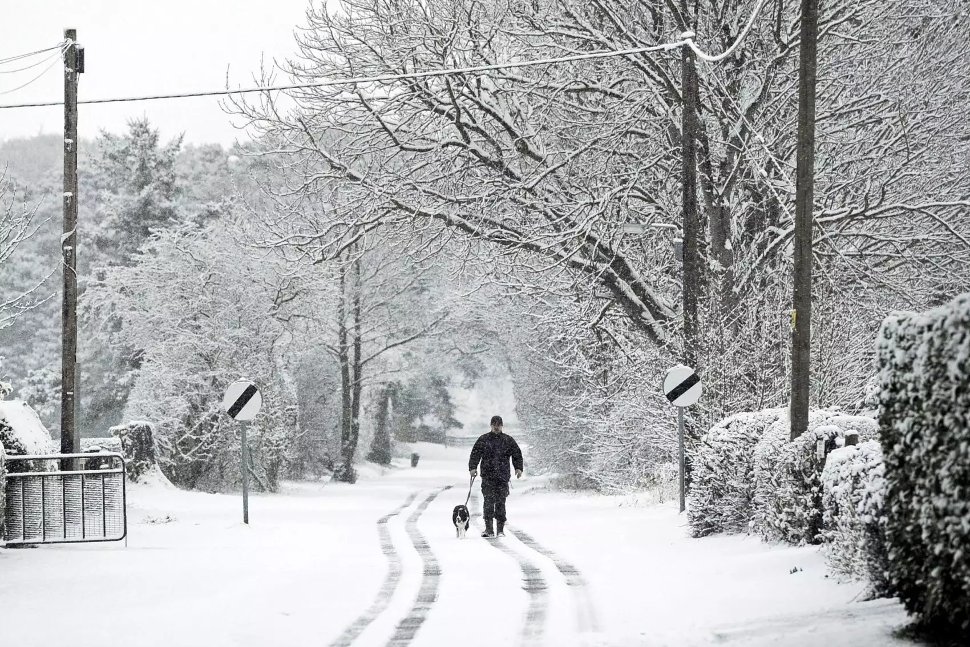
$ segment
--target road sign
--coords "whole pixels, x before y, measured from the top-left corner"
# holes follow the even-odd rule
[[[256,385],[247,380],[238,380],[228,387],[221,407],[235,420],[245,421],[252,420],[260,410],[261,404],[261,396]]]
[[[680,513],[685,511],[685,466],[684,433],[684,407],[689,406],[697,402],[702,392],[702,384],[699,377],[692,368],[684,365],[677,365],[666,372],[663,382],[663,392],[671,403],[678,407],[679,478],[679,485]]]
[[[238,380],[228,387],[223,400],[222,406],[229,416],[238,421],[251,421],[259,411],[261,406],[261,396],[255,384],[247,380]],[[241,463],[243,506],[243,520],[247,525],[249,520],[248,509],[248,454],[246,424],[241,426]]]
[[[698,401],[702,392],[702,384],[699,377],[692,368],[682,365],[678,365],[668,370],[663,381],[663,391],[670,402],[674,405],[680,407],[690,406]]]

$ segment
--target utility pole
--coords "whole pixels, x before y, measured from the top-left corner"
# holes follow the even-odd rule
[[[701,267],[699,251],[700,226],[698,212],[696,164],[697,160],[698,100],[698,83],[694,51],[684,45],[681,49],[682,65],[682,96],[683,100],[682,123],[682,144],[683,276],[683,307],[684,333],[682,362],[688,366],[698,369],[698,307],[697,292],[699,288]],[[686,0],[681,0],[681,9],[685,33],[693,35],[689,30]]]
[[[795,439],[807,430],[809,407],[812,290],[814,149],[816,102],[816,67],[818,24],[818,0],[801,0],[800,38],[799,95],[798,111],[796,201],[794,239],[794,274],[791,401],[790,418],[790,438]]]
[[[78,123],[77,100],[78,76],[80,72],[80,58],[76,30],[67,28],[63,33],[67,44],[64,54],[64,147],[63,190],[63,234],[61,240],[63,271],[62,321],[61,442],[61,452],[67,454],[80,452],[79,431],[76,424],[76,388],[78,383],[76,366],[77,346],[77,213],[77,150],[78,144],[77,129]],[[69,469],[74,461],[66,461],[65,469]]]

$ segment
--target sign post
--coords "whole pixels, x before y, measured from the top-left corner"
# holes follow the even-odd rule
[[[697,402],[702,392],[702,384],[700,379],[692,368],[682,365],[678,365],[668,370],[665,374],[663,382],[663,390],[665,395],[672,404],[678,408],[679,467],[679,512],[685,512],[685,456],[684,437],[685,433],[684,424],[684,408]]]
[[[249,474],[248,463],[247,428],[245,422],[253,419],[259,411],[261,406],[261,396],[255,384],[247,380],[238,380],[228,387],[223,400],[222,407],[232,419],[243,422],[241,429],[241,468],[243,503],[243,520],[247,525],[249,521],[248,506],[248,478]]]

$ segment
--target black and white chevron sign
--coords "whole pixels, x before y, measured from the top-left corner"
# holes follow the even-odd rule
[[[692,368],[682,365],[678,365],[668,370],[663,380],[663,391],[670,402],[674,405],[680,407],[690,406],[698,401],[702,392],[702,384],[699,377]]]
[[[235,420],[247,421],[253,419],[261,408],[261,396],[255,384],[247,380],[238,380],[228,387],[221,407]]]

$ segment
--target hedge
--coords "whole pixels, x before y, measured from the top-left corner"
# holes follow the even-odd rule
[[[809,423],[807,431],[794,440],[790,440],[790,424],[787,414],[770,426],[755,449],[753,513],[752,518],[753,529],[768,541],[783,541],[794,544],[820,543],[823,516],[821,475],[826,458],[817,455],[817,441],[824,441],[825,455],[842,444],[847,433],[856,432],[860,441],[877,438],[876,420],[863,416],[850,416],[834,411],[817,410],[809,412]]]
[[[113,438],[120,442],[121,451],[125,457],[127,478],[134,482],[140,481],[149,473],[157,470],[157,464],[154,437],[154,429],[151,423],[142,421],[134,421],[109,428]]]
[[[0,442],[0,537],[2,537],[3,533],[6,505],[5,494],[6,474],[5,455],[6,457],[4,446],[2,442]]]
[[[883,454],[878,441],[870,440],[860,444],[836,449],[828,455],[822,474],[823,497],[822,502],[824,511],[822,537],[827,564],[833,572],[846,578],[871,582],[871,597],[883,597],[892,593],[888,577],[888,557],[886,549],[884,501],[886,487]]]
[[[964,294],[947,305],[919,314],[895,314],[884,321],[877,344],[879,371],[879,416],[886,475],[886,528],[892,584],[909,611],[932,627],[970,637],[970,294]]]
[[[755,448],[767,428],[782,417],[787,418],[784,409],[772,409],[763,411],[739,413],[720,421],[702,437],[696,448],[693,463],[693,476],[688,499],[687,514],[692,536],[699,537],[721,532],[747,532],[752,514],[752,500],[754,496],[754,478]]]

